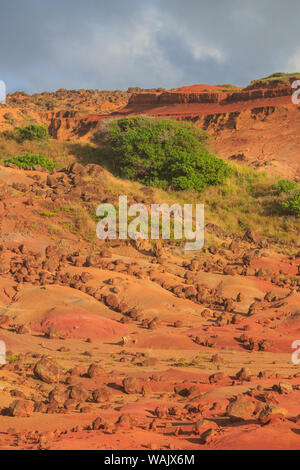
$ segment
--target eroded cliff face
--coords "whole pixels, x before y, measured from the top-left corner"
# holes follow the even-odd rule
[[[193,93],[174,92],[172,91],[160,93],[134,93],[129,100],[128,108],[143,106],[156,106],[178,104],[190,104],[194,103],[205,104],[216,104],[225,105],[231,103],[237,103],[241,102],[290,96],[291,94],[291,87],[281,86],[277,88],[248,89],[250,90],[231,92],[211,92]]]
[[[300,147],[300,106],[275,106],[255,107],[244,111],[203,116],[196,120],[196,125],[208,131],[214,138],[213,144],[214,148],[221,157],[232,160],[236,160],[252,167],[266,169],[269,174],[278,174],[300,182],[300,163],[299,159]]]
[[[223,92],[197,93],[176,92],[172,91],[159,93],[133,93],[125,107],[115,112],[108,114],[89,114],[83,115],[79,111],[57,112],[45,113],[41,116],[44,121],[48,123],[51,135],[56,138],[70,138],[72,134],[82,136],[94,129],[104,118],[138,114],[147,114],[157,116],[162,116],[195,121],[205,129],[214,133],[226,128],[237,130],[239,117],[249,110],[253,120],[260,120],[259,114],[263,114],[264,120],[278,108],[291,105],[291,87],[282,86],[277,89],[264,89],[234,92],[227,93]]]

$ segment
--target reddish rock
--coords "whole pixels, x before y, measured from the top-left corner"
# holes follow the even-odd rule
[[[91,364],[88,369],[87,374],[89,378],[105,377],[107,375],[105,371],[100,365],[96,364]]]
[[[15,400],[10,404],[9,409],[9,415],[15,417],[30,417],[33,413],[33,403],[27,400]]]
[[[235,400],[229,404],[226,411],[228,416],[232,418],[237,419],[247,420],[251,418],[255,410],[255,405],[253,402],[244,400]]]
[[[62,373],[61,369],[56,362],[52,359],[48,357],[44,357],[39,361],[38,361],[34,368],[33,372],[36,377],[44,382],[48,383],[52,383],[57,382],[60,380]]]
[[[123,380],[123,386],[125,393],[130,394],[135,394],[140,393],[141,389],[141,385],[139,380],[133,377],[128,377],[124,379]]]
[[[93,398],[96,403],[109,402],[111,397],[109,390],[103,387],[93,391]]]

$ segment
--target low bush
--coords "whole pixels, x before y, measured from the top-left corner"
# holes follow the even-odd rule
[[[300,190],[296,190],[288,196],[286,200],[282,203],[282,207],[284,208],[285,212],[289,214],[290,215],[294,215],[299,218],[300,214]]]
[[[27,140],[44,140],[49,138],[48,129],[46,125],[31,124],[24,127],[16,127],[16,132],[18,139],[22,141]]]
[[[299,187],[299,185],[295,182],[289,180],[283,179],[282,179],[272,186],[272,189],[279,195],[284,194],[288,194],[292,191]]]
[[[171,120],[162,119],[143,116],[115,119],[104,123],[100,133],[109,150],[111,159],[118,175],[124,178],[160,188],[180,190],[191,189],[201,191],[208,186],[222,184],[231,173],[231,168],[225,161],[213,155],[208,148],[208,134],[192,125]]]

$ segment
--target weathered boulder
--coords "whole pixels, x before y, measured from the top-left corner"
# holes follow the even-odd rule
[[[254,402],[246,400],[235,400],[229,404],[226,411],[228,416],[235,419],[247,420],[251,418],[254,412],[256,407]]]
[[[33,372],[34,372],[35,377],[47,383],[54,383],[59,381],[62,373],[61,369],[56,362],[52,358],[48,357],[42,357],[37,363],[34,368]]]
[[[125,393],[129,394],[133,394],[140,393],[141,387],[139,380],[133,377],[128,377],[124,379],[123,380],[123,385]]]
[[[33,413],[33,404],[31,401],[25,400],[15,400],[10,404],[9,409],[9,415],[15,417],[30,417]]]

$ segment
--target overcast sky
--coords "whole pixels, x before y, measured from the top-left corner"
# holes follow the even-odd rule
[[[300,71],[300,0],[46,0],[0,0],[0,79],[6,82],[8,91],[23,90],[30,93],[55,90],[59,88],[77,89],[84,88],[111,89],[126,89],[130,86],[174,88],[179,86],[199,83],[216,84],[231,83],[244,86],[253,79],[279,71],[291,72]]]

